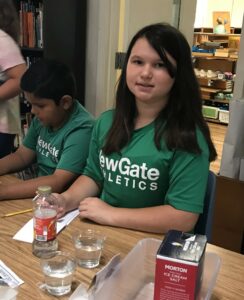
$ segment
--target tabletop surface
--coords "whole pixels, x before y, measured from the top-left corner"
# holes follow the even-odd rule
[[[16,200],[0,201],[0,259],[25,282],[18,289],[17,300],[56,299],[58,298],[47,294],[40,290],[38,286],[43,280],[43,276],[40,269],[40,259],[36,257],[32,254],[32,245],[21,241],[13,240],[13,236],[26,222],[32,218],[31,212],[6,218],[1,218],[5,214],[24,209],[32,208],[32,202],[30,198],[23,200]],[[82,220],[78,217],[58,235],[59,250],[71,252],[73,255],[74,251],[71,236],[74,231],[84,228],[93,228],[98,229],[104,233],[107,237],[105,243],[100,266],[93,269],[85,269],[77,266],[74,278],[74,288],[82,283],[88,288],[95,274],[116,254],[120,254],[123,259],[128,253],[141,239],[148,238],[153,238],[162,239],[163,235],[142,232],[120,228],[99,225],[92,222]],[[223,299],[232,299],[230,300],[244,299],[244,256],[234,252],[209,244],[208,243],[207,250],[218,254],[221,259],[221,268],[211,298],[212,300]],[[10,176],[1,176],[0,183],[11,182],[18,180]],[[70,295],[60,297],[64,300],[69,299]]]

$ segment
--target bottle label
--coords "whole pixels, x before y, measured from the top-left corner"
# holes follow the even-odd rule
[[[34,239],[38,241],[47,241],[52,240],[56,238],[56,212],[54,211],[55,212],[54,216],[47,218],[34,217],[33,219],[34,223]]]

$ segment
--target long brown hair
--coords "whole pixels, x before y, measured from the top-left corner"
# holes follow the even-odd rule
[[[164,62],[170,76],[175,79],[167,105],[158,115],[155,121],[155,130],[154,141],[157,148],[160,149],[161,139],[164,138],[167,146],[170,150],[178,149],[192,153],[200,154],[201,150],[198,143],[195,129],[199,128],[204,136],[209,148],[209,161],[216,159],[217,154],[210,135],[209,129],[202,115],[202,102],[200,90],[193,68],[190,48],[188,43],[184,36],[180,31],[168,24],[162,23],[147,26],[141,29],[132,39],[128,49],[120,78],[118,84],[116,96],[116,106],[112,125],[108,133],[103,150],[104,154],[108,155],[114,152],[120,152],[121,149],[128,144],[132,136],[134,128],[134,123],[137,113],[134,95],[130,91],[126,82],[126,70],[128,61],[133,47],[138,39],[145,38],[158,54]],[[177,61],[177,68],[175,70],[165,54],[165,50]]]

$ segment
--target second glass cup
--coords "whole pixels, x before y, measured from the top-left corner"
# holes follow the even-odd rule
[[[99,264],[104,242],[106,238],[101,232],[96,230],[90,229],[85,229],[78,232],[75,232],[72,237],[75,249],[75,253],[77,262],[78,265],[85,268],[94,268],[98,266]]]
[[[75,271],[76,265],[75,259],[72,258],[71,254],[66,252],[56,251],[51,258],[45,258],[41,260],[41,268],[43,273],[45,277],[45,287],[48,292],[53,295],[58,296],[64,295],[70,292],[72,283],[73,275]]]

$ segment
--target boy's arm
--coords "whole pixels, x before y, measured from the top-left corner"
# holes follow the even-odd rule
[[[35,178],[12,184],[4,185],[0,185],[0,200],[16,199],[31,198],[35,196],[38,186],[44,185],[48,185],[52,187],[53,192],[57,192],[59,193],[65,190],[75,179],[79,175],[64,170],[58,169],[51,175],[46,176],[42,176]]]
[[[50,185],[54,192],[62,192],[76,179],[78,175],[68,171],[60,169],[56,169],[52,175],[38,177],[33,179],[27,180],[12,184],[0,184],[0,200],[17,199],[26,198],[30,198],[34,197],[38,186],[43,185]],[[24,169],[30,165],[35,161],[36,155],[34,151],[22,145],[17,149],[17,151],[1,159],[0,160],[0,175],[2,175],[16,172]]]
[[[3,175],[12,173],[23,170],[24,169],[30,165],[35,161],[36,155],[34,151],[28,148],[23,145],[21,145],[15,152],[8,155],[0,159],[0,175]]]

